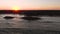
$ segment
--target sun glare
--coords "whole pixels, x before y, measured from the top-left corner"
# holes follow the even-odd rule
[[[17,11],[21,9],[17,6],[14,6],[13,5],[12,10],[15,10],[12,12],[17,13],[20,11]]]
[[[12,9],[13,10],[19,10],[21,9],[17,6],[13,6]]]

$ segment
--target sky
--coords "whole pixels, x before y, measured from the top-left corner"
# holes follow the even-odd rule
[[[60,0],[0,0],[0,10],[60,10]]]

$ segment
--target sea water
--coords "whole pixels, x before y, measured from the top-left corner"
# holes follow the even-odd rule
[[[36,29],[49,30],[59,30],[60,32],[60,17],[57,16],[57,17],[43,16],[37,16],[42,19],[40,20],[30,21],[22,19],[20,18],[23,17],[24,17],[24,15],[14,14],[0,14],[0,28],[21,28],[32,29]],[[11,19],[7,19],[9,20],[3,18],[6,16],[13,16],[15,18]]]

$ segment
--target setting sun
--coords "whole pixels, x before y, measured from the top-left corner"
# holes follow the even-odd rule
[[[20,11],[17,11],[21,9],[17,6],[14,6],[13,5],[12,10],[15,10],[12,12],[17,13]]]
[[[13,10],[19,10],[21,9],[17,6],[13,6],[12,9]]]

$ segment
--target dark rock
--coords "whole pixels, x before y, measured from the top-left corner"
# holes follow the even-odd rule
[[[4,19],[13,19],[14,17],[9,16],[5,16]]]
[[[38,20],[42,18],[34,17],[22,17],[22,19],[27,20]]]

